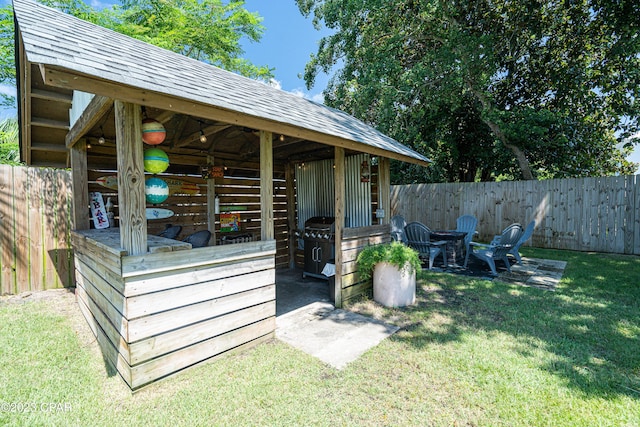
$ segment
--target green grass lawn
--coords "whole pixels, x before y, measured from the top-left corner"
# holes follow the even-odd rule
[[[95,344],[78,333],[79,314],[61,314],[51,302],[0,305],[0,425],[114,426],[201,425],[242,426],[246,425],[481,426],[640,426],[640,257],[526,249],[523,255],[568,261],[563,278],[555,292],[440,273],[424,273],[419,277],[417,305],[403,309],[387,309],[368,301],[355,302],[350,308],[402,326],[401,330],[340,372],[277,340],[188,370],[132,395],[122,381],[106,367]]]

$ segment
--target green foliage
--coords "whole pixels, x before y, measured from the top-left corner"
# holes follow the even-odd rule
[[[15,62],[14,49],[14,28],[13,11],[10,4],[0,8],[0,84],[15,87],[16,85],[14,60]],[[0,106],[12,106],[16,102],[14,98],[4,93],[0,93]]]
[[[273,70],[266,66],[257,66],[242,57],[244,53],[240,45],[241,38],[245,37],[252,42],[259,42],[263,32],[262,19],[257,13],[251,13],[244,9],[244,1],[231,1],[224,3],[220,0],[151,0],[133,1],[123,0],[122,4],[99,10],[94,9],[80,0],[42,0],[43,3],[79,18],[204,62],[209,63],[242,75],[267,81],[273,76]],[[0,84],[16,87],[14,57],[13,9],[8,5],[0,10]],[[10,105],[16,101],[12,98],[4,95],[4,105]]]
[[[244,52],[240,45],[240,40],[243,36],[253,42],[259,41],[263,33],[262,18],[256,13],[248,12],[244,7],[244,1],[230,1],[225,3],[221,0],[179,0],[167,1],[145,0],[123,0],[121,6],[105,11],[108,25],[117,31],[195,59],[206,62],[243,75],[268,81],[272,76],[272,70],[265,66],[259,67],[242,58]]]
[[[305,76],[308,85],[312,84],[317,73],[339,67],[325,92],[325,100],[329,105],[346,110],[434,160],[434,167],[424,170],[393,167],[393,182],[490,180],[499,175],[517,178],[595,176],[630,173],[634,168],[625,160],[628,150],[618,148],[623,139],[638,132],[640,77],[640,40],[638,36],[640,3],[591,0],[580,2],[498,2],[470,0],[455,2],[436,2],[429,0],[370,1],[350,0],[297,0],[301,13],[335,31],[321,41],[318,51],[307,64]]]
[[[407,267],[409,268],[409,272],[420,271],[421,267],[421,263],[417,252],[402,243],[394,241],[386,244],[372,245],[367,247],[360,252],[356,261],[360,276],[363,280],[367,280],[371,279],[375,265],[382,262],[386,262],[394,265],[400,269]]]
[[[17,119],[13,118],[6,118],[0,122],[0,164],[6,164],[17,165],[21,164],[20,161],[18,137],[18,128],[19,130]]]

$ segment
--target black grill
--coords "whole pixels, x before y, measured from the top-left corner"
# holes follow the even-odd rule
[[[305,228],[303,233],[304,245],[304,257],[305,263],[303,277],[310,276],[324,279],[328,279],[325,275],[321,274],[327,262],[332,261],[335,257],[335,217],[311,217],[305,223]]]

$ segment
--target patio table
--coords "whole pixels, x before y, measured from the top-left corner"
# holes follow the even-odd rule
[[[431,232],[430,237],[432,241],[446,241],[447,258],[447,262],[456,266],[464,262],[464,239],[467,233],[462,231],[446,230],[435,230]]]

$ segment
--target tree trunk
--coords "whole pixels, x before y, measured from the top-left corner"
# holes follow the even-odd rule
[[[523,179],[528,180],[533,180],[534,178],[528,161],[523,151],[518,147],[507,142],[507,139],[502,130],[498,124],[486,118],[486,114],[483,114],[482,121],[488,125],[492,131],[505,147],[511,150],[514,154],[518,162],[518,164],[522,173]],[[474,88],[470,81],[467,81],[467,86],[470,90],[480,102],[487,113],[493,112],[493,106],[484,94]]]
[[[498,125],[487,119],[482,120],[489,126],[492,131],[496,136],[503,144],[507,148],[511,150],[514,154],[517,160],[522,173],[523,179],[528,180],[533,180],[534,178],[531,170],[530,165],[526,157],[524,152],[518,147],[514,145],[507,142],[506,137]]]

